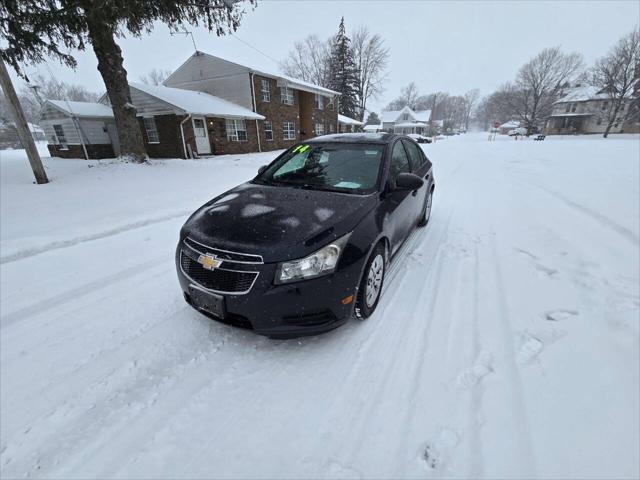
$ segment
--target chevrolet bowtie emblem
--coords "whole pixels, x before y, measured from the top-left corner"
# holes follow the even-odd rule
[[[215,255],[209,254],[201,254],[197,261],[201,264],[203,268],[210,270],[217,268],[222,264],[222,260],[219,260]]]

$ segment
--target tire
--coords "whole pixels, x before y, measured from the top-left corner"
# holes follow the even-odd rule
[[[423,227],[427,225],[430,219],[433,199],[433,190],[431,190],[428,195],[425,201],[425,205],[418,223],[418,227]]]
[[[379,243],[373,250],[365,266],[362,279],[361,279],[356,299],[356,315],[361,319],[365,319],[372,315],[378,304],[384,281],[386,270],[385,248],[383,243]]]

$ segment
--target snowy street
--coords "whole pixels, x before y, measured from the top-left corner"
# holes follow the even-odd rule
[[[500,136],[492,143],[483,132],[450,137],[422,147],[434,165],[436,187],[430,226],[415,231],[392,262],[378,310],[366,321],[354,320],[327,335],[293,340],[272,340],[212,321],[193,310],[182,299],[173,258],[179,230],[189,214],[207,200],[254,176],[277,152],[216,157],[203,160],[155,160],[149,165],[44,158],[51,184],[36,187],[22,151],[0,151],[1,198],[0,267],[0,477],[5,478],[214,478],[484,478],[638,478],[640,469],[640,136],[549,136],[543,143]]]

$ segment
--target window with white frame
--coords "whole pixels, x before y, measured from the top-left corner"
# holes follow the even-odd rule
[[[281,103],[289,105],[293,105],[294,103],[294,96],[293,91],[291,88],[287,87],[282,87],[280,88],[281,92]]]
[[[293,122],[283,122],[283,139],[286,140],[295,140],[296,138],[295,123]]]
[[[143,118],[143,122],[145,130],[147,135],[148,143],[159,143],[159,137],[154,117],[149,117],[147,118]]]
[[[268,121],[265,121],[264,124],[265,137],[266,141],[273,141],[274,137],[273,136],[273,129],[272,122]]]
[[[65,150],[69,148],[68,147],[66,136],[64,132],[63,126],[59,124],[54,124],[53,127],[57,142],[60,146],[60,148]]]
[[[324,98],[322,95],[316,94],[315,95],[315,105],[316,109],[323,110],[324,108]]]
[[[226,136],[228,140],[233,141],[247,141],[247,134],[245,122],[243,119],[226,119]]]
[[[261,79],[261,87],[262,101],[265,102],[270,102],[270,84],[269,80],[265,79]]]
[[[325,131],[324,128],[324,124],[320,123],[316,123],[315,126],[315,131],[316,135],[321,136],[319,135],[324,135]]]

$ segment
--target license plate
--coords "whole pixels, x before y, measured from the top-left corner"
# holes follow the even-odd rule
[[[225,315],[224,301],[224,297],[220,295],[210,293],[206,293],[196,288],[190,287],[189,289],[189,293],[194,306],[220,319],[224,319]]]

